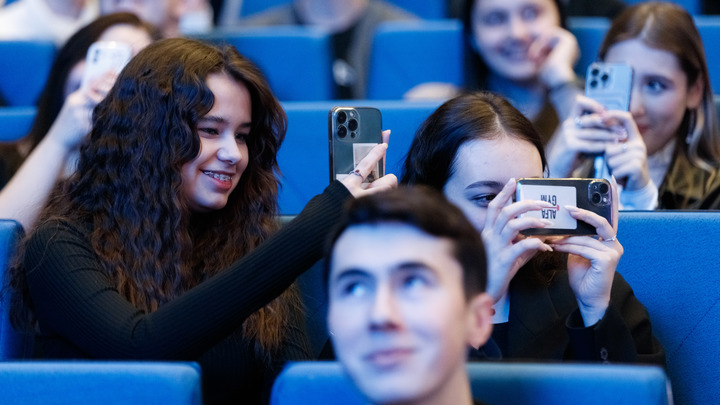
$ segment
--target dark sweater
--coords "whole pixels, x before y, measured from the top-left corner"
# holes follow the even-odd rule
[[[273,365],[267,365],[253,355],[253,343],[236,332],[246,318],[278,296],[303,272],[321,257],[326,234],[340,216],[342,203],[351,196],[342,184],[334,182],[320,195],[311,200],[301,214],[279,232],[227,269],[149,314],[136,308],[121,295],[105,274],[89,242],[87,231],[75,224],[55,221],[42,224],[28,241],[24,262],[29,288],[40,329],[37,339],[39,357],[50,358],[131,359],[154,360],[197,360],[202,368],[205,402],[256,403],[266,399],[273,380],[283,360],[309,358],[301,327],[288,332],[289,339],[282,353]]]

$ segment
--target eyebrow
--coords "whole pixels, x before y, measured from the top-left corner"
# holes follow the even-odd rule
[[[470,184],[471,185],[466,186],[465,189],[476,188],[493,188],[502,189],[504,185],[503,183],[497,181],[483,180],[482,181],[478,181]]]
[[[203,121],[216,123],[223,124],[227,124],[227,120],[225,118],[217,116],[206,115],[198,120],[198,122],[203,122]],[[250,128],[251,126],[251,122],[245,122],[240,125],[241,128]]]
[[[429,271],[434,274],[438,272],[427,264],[420,261],[405,261],[394,267],[391,272],[394,273],[410,270],[420,269]],[[369,272],[361,268],[351,267],[340,271],[331,281],[333,283],[340,281],[345,278],[356,277],[366,277],[371,276]]]

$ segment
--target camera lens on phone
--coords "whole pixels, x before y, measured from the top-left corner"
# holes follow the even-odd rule
[[[347,129],[346,127],[341,125],[341,126],[338,127],[337,133],[339,138],[342,138],[346,137],[347,133]]]
[[[358,126],[358,124],[357,120],[353,119],[350,119],[348,122],[348,128],[350,131],[354,131],[357,130]]]
[[[591,71],[591,75],[596,76],[599,74],[599,69],[597,68],[593,68]]]
[[[356,133],[355,132],[351,132],[350,135],[351,138],[355,138],[356,137]]]
[[[590,81],[590,87],[592,88],[596,88],[598,84],[598,81],[593,79],[593,80]]]
[[[599,188],[599,192],[602,194],[607,194],[609,190],[609,188],[607,184],[605,183],[600,183]]]
[[[347,118],[347,114],[343,111],[339,111],[337,115],[337,121],[339,124],[343,124],[346,122]]]
[[[594,192],[593,194],[592,192],[591,200],[593,204],[598,204],[602,201],[602,197],[600,193],[596,192]]]

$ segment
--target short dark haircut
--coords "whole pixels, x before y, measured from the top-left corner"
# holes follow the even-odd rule
[[[416,187],[405,187],[352,200],[346,204],[344,214],[336,230],[332,233],[327,246],[325,277],[327,287],[333,256],[333,249],[340,236],[349,228],[359,225],[377,225],[391,223],[407,224],[435,237],[448,239],[452,243],[454,256],[462,267],[463,289],[466,301],[485,291],[487,280],[487,263],[485,249],[480,235],[460,209],[448,201],[442,193],[427,187],[418,186]]]

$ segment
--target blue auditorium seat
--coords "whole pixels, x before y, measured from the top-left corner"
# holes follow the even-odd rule
[[[14,142],[22,138],[29,132],[36,113],[35,107],[0,107],[0,142]]]
[[[227,30],[217,30],[209,34],[202,35],[195,37],[215,43],[227,43],[235,46],[240,52],[258,65],[265,75],[275,95],[282,101],[308,101],[329,100],[334,98],[334,85],[331,68],[331,45],[328,34],[322,30],[299,26],[275,26],[271,27],[257,27]]]
[[[669,405],[669,390],[665,373],[660,367],[652,366],[587,364],[536,364],[485,362],[467,364],[473,397],[489,404],[518,405],[552,404],[557,405],[583,404],[588,405],[624,404],[631,405]],[[363,405],[368,403],[357,390],[337,362],[300,362],[288,364],[274,383],[271,405],[339,404],[348,405]]]
[[[700,14],[702,10],[701,7],[702,0],[664,0],[669,2],[678,4],[684,8],[691,14]],[[648,1],[649,0],[625,0],[624,2],[629,5],[635,4]]]
[[[667,371],[672,384],[676,405],[682,405],[720,403],[720,359],[718,355],[720,322],[720,250],[717,246],[720,239],[720,212],[694,212],[672,211],[638,212],[624,211],[620,213],[618,239],[624,247],[624,254],[620,261],[618,270],[632,287],[637,297],[648,309],[654,332],[665,348],[667,359]]]
[[[45,84],[56,53],[56,48],[53,42],[49,41],[0,41],[0,93],[9,106],[34,106]]]
[[[240,17],[247,17],[253,14],[265,11],[268,9],[282,5],[287,4],[292,2],[292,0],[242,0],[240,10]]]
[[[447,20],[395,21],[382,23],[377,28],[371,52],[367,94],[367,99],[401,99],[406,92],[418,84],[429,82],[451,83],[459,86],[463,85],[463,52],[462,25],[458,20],[448,19]]]
[[[587,67],[593,62],[597,60],[600,46],[610,25],[610,20],[602,17],[570,17],[567,22],[569,31],[574,34],[577,39],[580,50],[580,57],[575,66],[575,73],[581,77],[585,77]]]
[[[32,335],[19,333],[12,328],[9,317],[9,304],[12,292],[9,287],[9,266],[17,244],[24,233],[21,225],[17,221],[6,219],[0,219],[0,361],[25,358],[31,357],[32,351]],[[0,394],[0,401],[2,398],[2,394]]]
[[[704,45],[711,84],[714,93],[720,93],[720,54],[717,50],[717,44],[720,43],[720,16],[716,15],[694,16],[695,23],[701,36]]]
[[[19,405],[30,404],[81,404],[116,405],[152,404],[202,405],[200,369],[196,363],[164,362],[77,361],[26,361],[24,362],[0,362],[0,402]]]
[[[368,106],[380,108],[383,118],[383,128],[392,130],[387,157],[386,172],[399,175],[404,156],[407,152],[415,132],[421,123],[439,106],[440,102],[418,102],[353,100],[349,102],[336,101],[318,102],[284,102],[283,106],[288,115],[288,131],[284,142],[278,154],[282,185],[279,198],[281,213],[285,215],[297,215],[309,200],[315,195],[320,193],[329,184],[328,111],[335,105]]]

